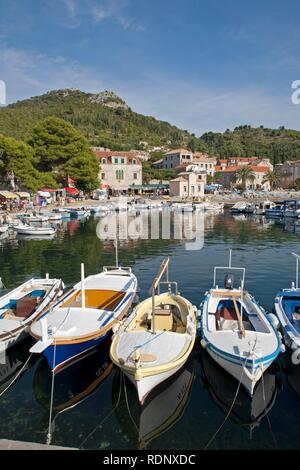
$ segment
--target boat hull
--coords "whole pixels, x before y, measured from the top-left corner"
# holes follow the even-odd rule
[[[167,371],[150,376],[144,377],[139,381],[135,379],[133,375],[130,374],[125,371],[125,374],[135,387],[136,388],[140,404],[143,404],[150,392],[154,389],[160,384],[172,376],[184,365],[186,360],[179,365]]]
[[[70,344],[61,344],[51,345],[43,351],[43,353],[47,360],[48,364],[52,371],[56,372],[62,369],[67,366],[75,360],[86,354],[86,352],[96,347],[104,341],[111,333],[111,330],[105,334],[94,339],[76,343]]]
[[[264,364],[257,368],[253,371],[251,371],[244,365],[246,361],[237,364],[232,361],[226,359],[220,355],[215,353],[211,348],[207,348],[207,352],[215,361],[218,364],[238,381],[246,390],[251,397],[254,393],[255,387],[261,378],[266,369],[271,365],[272,361],[267,364]]]

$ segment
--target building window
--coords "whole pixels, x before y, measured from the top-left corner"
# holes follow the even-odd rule
[[[102,164],[106,164],[106,158],[102,158]]]
[[[119,180],[123,180],[124,178],[124,171],[122,170],[116,170],[116,179]]]
[[[105,179],[105,173],[101,173],[101,179]]]
[[[137,173],[133,173],[133,179],[136,180],[137,178]]]
[[[198,185],[198,192],[201,192],[201,187],[202,186]]]
[[[132,162],[133,165],[136,165],[137,163],[136,159],[133,159]]]
[[[183,186],[183,191],[186,192],[187,192],[187,186]]]
[[[195,193],[195,187],[193,186],[191,186],[191,191],[194,196]]]
[[[123,158],[121,158],[121,164],[124,164],[125,163],[125,159]]]

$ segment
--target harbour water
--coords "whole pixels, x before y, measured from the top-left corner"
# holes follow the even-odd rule
[[[212,361],[198,343],[186,366],[175,376],[154,392],[141,409],[134,390],[109,361],[109,341],[91,355],[61,372],[55,376],[52,433],[52,444],[87,449],[204,449],[225,419],[237,389],[237,383]],[[268,220],[263,217],[234,217],[227,212],[219,214],[210,213],[202,214],[204,241],[202,249],[189,249],[184,239],[163,239],[160,231],[158,238],[145,240],[119,240],[119,260],[123,265],[132,266],[139,281],[139,298],[144,299],[163,257],[170,256],[170,278],[178,281],[181,294],[198,305],[212,282],[214,265],[227,265],[229,248],[233,248],[233,265],[246,267],[246,287],[267,310],[271,312],[275,294],[282,287],[288,287],[295,278],[295,261],[289,253],[299,252],[300,231],[294,224]],[[241,389],[230,415],[208,448],[212,449],[299,449],[300,389],[300,366],[292,366],[286,353],[267,372],[256,390],[252,401]],[[114,245],[112,241],[101,241],[96,235],[97,218],[90,217],[87,221],[73,220],[61,226],[57,236],[50,240],[13,239],[7,238],[0,240],[0,273],[6,288],[12,288],[30,277],[49,272],[52,277],[62,277],[67,286],[77,282],[80,276],[80,263],[85,262],[86,275],[100,271],[102,265],[114,265]],[[45,443],[48,429],[51,374],[45,361],[39,357],[32,357],[19,379],[0,398],[0,438],[13,439]],[[30,339],[10,351],[4,364],[0,364],[0,395],[28,357]]]

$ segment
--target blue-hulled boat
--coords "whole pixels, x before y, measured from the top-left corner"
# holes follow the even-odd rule
[[[283,214],[284,217],[300,218],[300,201],[298,200],[287,200],[289,201],[284,201]]]
[[[299,360],[300,358],[300,291],[298,283],[299,275],[299,266],[298,266],[300,257],[294,253],[293,254],[296,258],[297,267],[296,268],[296,283],[293,282],[291,288],[283,289],[278,292],[275,299],[275,312],[279,320],[283,335],[286,345],[294,351],[299,351]]]
[[[79,359],[82,355],[102,342],[111,332],[113,327],[129,312],[137,290],[137,280],[130,268],[112,267],[104,267],[101,273],[84,278],[83,265],[82,266],[82,281],[75,285],[67,295],[30,326],[30,333],[38,342],[29,350],[34,353],[43,353],[46,358],[51,369],[56,371],[67,365],[75,359]]]

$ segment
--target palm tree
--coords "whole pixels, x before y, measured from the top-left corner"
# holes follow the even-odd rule
[[[236,172],[237,180],[242,182],[243,189],[244,188],[245,190],[247,181],[254,181],[255,177],[254,173],[250,166],[243,166],[241,169]]]
[[[274,189],[277,182],[279,178],[279,176],[277,172],[275,171],[269,171],[264,177],[262,181],[263,184],[267,182],[269,182],[270,186],[272,190]]]

